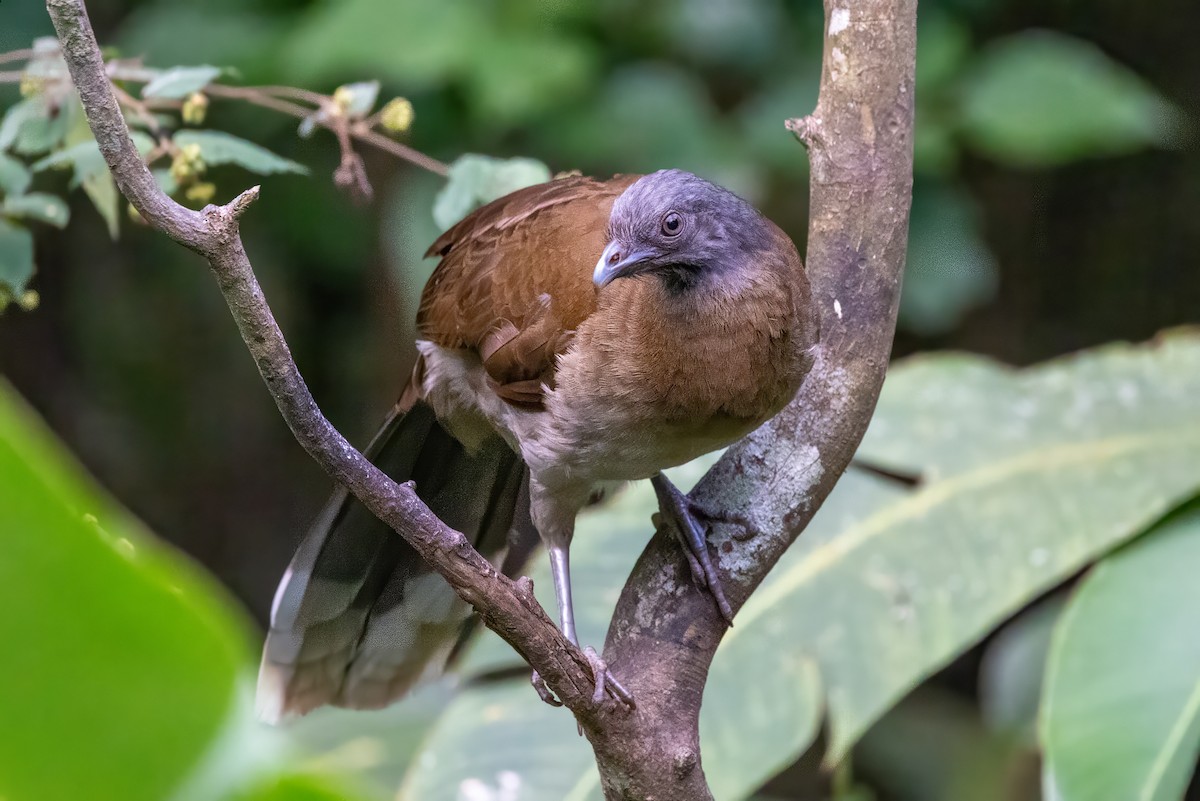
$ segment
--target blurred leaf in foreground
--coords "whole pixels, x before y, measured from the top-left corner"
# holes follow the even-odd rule
[[[0,514],[0,594],[0,641],[7,644],[0,664],[0,793],[10,799],[110,799],[159,801],[185,785],[244,697],[239,688],[248,660],[244,623],[217,597],[211,585],[154,540],[91,484],[7,385],[0,385],[0,483],[5,489]],[[235,766],[222,765],[227,781]]]

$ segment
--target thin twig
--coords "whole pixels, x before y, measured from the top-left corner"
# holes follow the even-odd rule
[[[33,49],[20,49],[3,53],[0,53],[0,64],[31,59],[34,55]]]
[[[313,104],[318,107],[323,106],[331,100],[328,96],[306,89],[294,87],[269,85],[267,86],[259,86],[241,87],[246,90],[264,95],[281,96]]]
[[[337,118],[331,115],[318,115],[319,110],[332,106],[332,97],[302,88],[275,85],[242,87],[211,82],[203,91],[210,96],[240,100],[301,119],[312,118],[317,125],[337,134]],[[440,176],[448,176],[448,165],[375,130],[379,117],[377,113],[364,120],[350,123],[347,128],[349,136]],[[110,79],[138,83],[148,83],[158,76],[159,72],[141,67],[138,61],[114,60],[106,63],[106,72]],[[27,49],[0,53],[0,63],[23,60],[31,57],[34,51]],[[26,73],[22,71],[0,71],[0,84],[21,83]],[[143,101],[143,107],[178,108],[180,102],[157,98]],[[345,144],[341,143],[343,164],[347,161]],[[122,102],[134,109],[141,117],[141,111],[122,98]],[[297,103],[292,100],[311,104],[312,108]],[[133,98],[126,93],[124,98]]]

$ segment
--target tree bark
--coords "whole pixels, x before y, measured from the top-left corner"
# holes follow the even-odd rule
[[[594,684],[588,659],[564,638],[533,597],[529,580],[512,581],[497,573],[466,539],[436,518],[407,485],[398,485],[368,462],[326,420],[305,385],[256,280],[239,235],[238,218],[259,195],[257,186],[224,206],[195,211],[179,205],[161,191],[134,148],[81,0],[46,0],[92,131],[122,193],[151,225],[206,258],[263,380],[295,437],[324,470],[416,548],[493,629],[522,655],[575,715],[595,751],[606,799],[698,801],[711,798],[699,759],[699,710],[709,665],[727,626],[707,594],[676,577],[689,575],[675,540],[661,533],[648,544],[624,588],[610,628],[604,657],[637,696],[637,710],[591,702]],[[814,114],[787,125],[809,149],[812,170],[808,269],[821,310],[822,333],[813,368],[795,401],[776,418],[730,450],[692,493],[692,500],[732,522],[718,524],[710,538],[718,547],[718,567],[732,606],[737,611],[811,519],[846,467],[869,422],[884,377],[894,331],[906,243],[911,184],[916,0],[826,0],[826,35],[820,97]],[[635,613],[639,607],[659,610],[650,621]]]

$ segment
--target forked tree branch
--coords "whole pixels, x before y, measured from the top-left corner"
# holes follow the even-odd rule
[[[122,192],[149,223],[207,259],[261,375],[295,437],[328,474],[407,540],[539,673],[576,716],[595,751],[606,799],[702,801],[711,798],[700,764],[698,718],[709,665],[727,627],[709,596],[689,584],[663,578],[688,575],[679,548],[665,533],[653,538],[630,576],[614,614],[604,657],[637,694],[637,710],[592,705],[592,674],[585,655],[565,640],[534,599],[529,582],[502,577],[460,534],[437,519],[408,486],[396,484],[349,445],[320,412],[303,381],[257,283],[238,233],[238,217],[259,193],[255,187],[225,206],[192,211],[162,193],[133,147],[81,0],[47,0],[63,51],[97,142]],[[719,524],[714,534],[726,591],[736,611],[806,526],[848,464],[873,412],[890,354],[904,260],[911,187],[916,0],[825,0],[827,31],[819,102],[813,115],[787,124],[809,148],[812,169],[808,270],[821,311],[823,333],[814,366],[796,400],[774,420],[730,450],[692,493],[692,500],[736,523]],[[637,609],[658,610],[649,620]]]

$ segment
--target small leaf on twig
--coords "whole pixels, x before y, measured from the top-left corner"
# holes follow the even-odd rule
[[[333,96],[334,103],[344,116],[350,119],[361,119],[371,112],[375,105],[380,88],[380,81],[369,81],[343,85],[337,88]]]
[[[175,143],[181,147],[194,144],[199,146],[204,162],[209,165],[235,164],[258,174],[292,173],[307,174],[308,170],[305,166],[280,156],[253,143],[220,131],[208,130],[185,130],[177,133],[173,138]]]
[[[35,220],[49,224],[61,229],[69,222],[69,210],[65,201],[55,195],[39,192],[5,197],[2,208],[5,215]]]
[[[26,284],[34,273],[33,248],[33,239],[31,233],[23,227],[0,218],[0,295],[7,295],[7,300],[19,298],[26,292]]]
[[[0,152],[0,189],[7,195],[19,195],[25,192],[31,181],[31,173],[23,163]]]
[[[221,75],[221,69],[210,65],[187,67],[176,67],[163,71],[143,88],[142,97],[149,98],[181,99],[199,91]]]
[[[448,228],[478,206],[518,189],[547,181],[551,178],[551,172],[545,164],[530,158],[502,159],[475,154],[467,154],[456,160],[449,168],[448,181],[435,200],[433,211],[434,219],[441,228]]]

